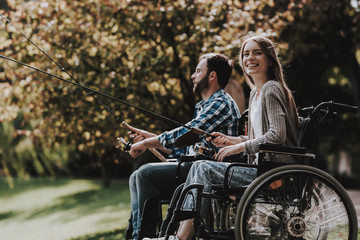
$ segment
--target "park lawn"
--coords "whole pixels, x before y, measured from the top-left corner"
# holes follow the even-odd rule
[[[113,180],[110,188],[102,188],[102,180],[76,179],[36,179],[24,180],[14,179],[14,189],[9,189],[7,182],[4,178],[0,178],[0,240],[109,240],[124,239],[124,233],[127,225],[130,212],[130,200],[127,180]]]
[[[127,180],[113,180],[110,188],[102,188],[102,180],[76,179],[34,179],[26,180],[14,179],[14,188],[10,189],[5,179],[0,177],[0,240],[11,240],[69,240],[102,239],[100,240],[115,239],[124,239],[124,232],[127,225],[130,212],[130,200]]]

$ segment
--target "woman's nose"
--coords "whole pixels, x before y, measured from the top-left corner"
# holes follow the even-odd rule
[[[254,59],[254,54],[252,53],[250,53],[248,57],[248,59]]]

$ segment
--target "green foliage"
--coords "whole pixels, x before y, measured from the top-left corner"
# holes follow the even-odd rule
[[[18,119],[12,120],[14,121],[0,123],[0,135],[2,136],[0,139],[0,152],[1,156],[0,160],[0,164],[11,188],[14,187],[12,177],[18,177],[26,179],[34,175],[49,176],[60,176],[68,173],[68,161],[74,156],[74,152],[70,147],[63,144],[57,144],[52,148],[47,147],[42,138],[37,137],[32,129],[26,130],[15,129],[16,123]]]
[[[201,53],[214,51],[224,53],[236,60],[244,36],[250,33],[264,34],[276,41],[281,60],[284,64],[289,85],[296,93],[296,100],[299,106],[313,105],[323,100],[331,100],[334,96],[342,102],[353,103],[357,92],[351,92],[350,82],[354,87],[358,65],[354,64],[359,36],[359,12],[347,1],[292,1],[288,0],[274,1],[200,1],[188,0],[172,1],[126,0],[74,1],[67,0],[51,1],[29,1],[7,0],[8,10],[1,12],[76,79],[80,83],[136,105],[182,122],[188,121],[192,116],[194,104],[200,99],[192,93],[191,74]],[[21,153],[22,160],[5,161],[4,150],[0,156],[2,168],[20,176],[64,174],[69,169],[74,172],[112,171],[121,176],[126,176],[132,161],[127,154],[114,148],[115,137],[126,135],[126,131],[113,116],[82,89],[8,61],[1,60],[0,70],[0,120],[16,133],[22,131],[28,134],[15,141],[10,137],[1,149],[6,149],[7,144],[12,145],[12,155],[21,148],[32,149]],[[6,21],[1,18],[0,47],[2,54],[65,78],[71,79]],[[124,120],[135,126],[158,133],[171,129],[176,126],[132,108],[98,96],[120,120]],[[241,69],[237,64],[235,78],[242,82]]]
[[[288,54],[292,58],[286,71],[290,86],[295,92],[296,100],[299,106],[309,106],[324,101],[333,100],[337,102],[346,103],[360,106],[360,60],[357,56],[357,52],[360,46],[359,41],[360,37],[359,24],[360,17],[359,6],[354,6],[354,1],[327,1],[321,0],[306,3],[299,1],[289,5],[288,11],[292,18],[282,30],[281,38],[289,44]],[[355,162],[360,153],[359,133],[360,129],[359,114],[347,114],[343,115],[339,114],[339,118],[331,120],[324,127],[319,136],[319,143],[319,158],[323,161],[318,165],[327,166],[326,160],[328,155],[337,155],[339,151],[346,151],[351,155]],[[353,162],[353,173],[359,173],[359,170]]]

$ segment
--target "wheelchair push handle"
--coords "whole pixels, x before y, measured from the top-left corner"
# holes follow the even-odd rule
[[[339,103],[333,102],[331,103],[334,105],[335,109],[337,109],[345,111],[351,113],[357,113],[358,111],[358,107],[346,104]]]
[[[341,103],[338,103],[333,101],[329,101],[327,102],[323,102],[316,106],[314,110],[313,109],[313,113],[317,113],[321,111],[327,110],[333,112],[339,111],[352,113],[356,113],[358,112],[358,108],[355,106],[350,105]]]

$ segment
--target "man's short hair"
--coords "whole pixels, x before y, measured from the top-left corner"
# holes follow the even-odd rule
[[[204,54],[199,57],[199,61],[203,60],[204,58],[207,59],[207,65],[208,69],[207,73],[209,74],[210,72],[215,71],[217,75],[218,83],[220,87],[225,88],[231,76],[233,68],[233,61],[223,54],[215,53],[206,53],[208,54]]]

